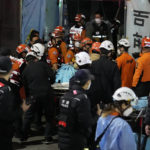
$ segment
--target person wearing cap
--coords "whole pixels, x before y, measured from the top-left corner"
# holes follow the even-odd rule
[[[150,62],[150,38],[148,37],[146,37],[142,39],[142,53],[141,57],[139,57],[136,63],[136,68],[135,73],[133,77],[133,80],[132,85],[135,92],[138,97],[147,96],[149,95],[150,91],[150,64],[149,66]]]
[[[90,106],[90,102],[87,95],[86,96],[86,91],[90,88],[91,82],[92,81],[94,77],[91,75],[89,71],[85,69],[80,69],[82,70],[77,71],[74,76],[70,79],[69,86],[69,91],[62,96],[59,104],[60,110],[58,126],[58,145],[60,149],[61,150],[79,150],[83,149],[86,145],[86,140],[89,136],[90,130],[92,124],[92,120]]]
[[[125,87],[121,87],[114,92],[113,97],[113,102],[108,104],[104,106],[103,111],[101,115],[98,120],[97,125],[95,140],[98,145],[99,149],[106,150],[137,150],[137,147],[134,135],[133,136],[133,132],[129,124],[124,120],[120,117],[126,117],[130,116],[133,111],[133,109],[132,107],[137,104],[137,101],[138,99],[133,91],[129,88]],[[100,138],[102,139],[97,138],[103,133],[103,136]]]
[[[110,60],[109,58],[109,54],[114,47],[111,41],[105,40],[107,41],[102,42],[100,46],[100,55],[101,55],[100,59],[97,60],[92,62],[91,69],[90,68],[91,73],[95,76],[95,80],[92,83],[92,85],[90,91],[91,92],[90,97],[91,100],[98,104],[99,104],[101,100],[103,103],[107,103],[112,102],[112,96],[115,90],[121,87],[121,79],[119,70],[116,63]]]
[[[122,87],[127,87],[131,88],[132,86],[133,77],[135,69],[135,65],[136,65],[134,58],[128,54],[128,50],[130,46],[129,41],[126,39],[122,39],[118,41],[118,58],[116,60],[118,67],[121,73]]]
[[[10,76],[12,71],[12,63],[9,57],[5,56],[0,56],[0,147],[5,150],[10,150],[14,149],[12,147],[13,127],[13,122],[19,117],[21,112],[21,108],[19,104],[17,103],[16,96],[13,91],[12,87],[9,81]],[[28,109],[28,105],[27,108],[24,102],[23,104],[22,107],[24,111]]]
[[[26,102],[27,104],[31,104],[31,106],[26,112],[24,115],[23,130],[24,136],[22,140],[27,140],[31,123],[34,117],[35,113],[37,113],[39,107],[43,109],[45,113],[46,121],[46,125],[45,132],[44,137],[45,135],[45,143],[52,141],[52,137],[51,128],[53,117],[53,108],[54,110],[52,91],[51,84],[54,83],[55,79],[52,69],[50,68],[46,62],[44,62],[40,61],[41,56],[36,54],[41,54],[34,51],[31,52],[29,52],[26,57],[27,65],[22,74],[22,76],[23,84],[25,88],[26,98]]]

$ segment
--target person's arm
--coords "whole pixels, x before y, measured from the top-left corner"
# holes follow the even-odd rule
[[[145,122],[146,126],[145,127],[145,131],[147,135],[150,135],[150,97],[148,103],[148,108],[146,114]]]
[[[77,107],[77,115],[79,126],[80,127],[85,130],[87,130],[91,127],[92,123],[92,119],[90,107],[90,103],[88,97],[87,99],[85,95],[80,101],[78,106]]]
[[[133,75],[133,79],[132,86],[135,87],[136,87],[139,81],[141,75],[143,71],[143,66],[141,62],[141,61],[138,60],[136,65],[137,65],[134,76]]]

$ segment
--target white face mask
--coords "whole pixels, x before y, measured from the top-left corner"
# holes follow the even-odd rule
[[[79,48],[80,46],[80,42],[76,41],[75,43],[75,47]]]
[[[124,110],[123,115],[123,116],[127,117],[131,115],[133,111],[133,108],[131,106],[129,107],[128,108]]]
[[[88,86],[86,90],[89,90],[91,86],[91,81],[90,81]]]
[[[101,22],[101,19],[99,18],[95,18],[95,22],[98,24],[102,23]]]

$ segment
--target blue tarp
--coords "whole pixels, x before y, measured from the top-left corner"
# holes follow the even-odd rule
[[[41,39],[42,37],[44,32],[45,20],[45,14],[46,4],[46,0],[25,0],[23,1],[22,14],[22,36],[21,34],[22,39],[22,43],[25,43],[25,41],[31,30],[32,29],[38,30],[40,34]]]

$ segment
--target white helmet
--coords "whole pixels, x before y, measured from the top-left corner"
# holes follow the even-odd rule
[[[117,89],[113,95],[113,100],[116,101],[121,101],[125,100],[126,101],[130,101],[132,106],[136,105],[138,101],[138,99],[133,90],[127,87],[122,87],[118,89]]]
[[[92,62],[90,59],[90,57],[88,53],[86,52],[79,52],[79,53],[75,55],[75,59],[77,64],[80,66],[88,64],[91,64]]]
[[[35,52],[37,55],[37,56],[42,57],[44,55],[45,49],[44,45],[43,45],[39,43],[35,43],[37,44],[33,44],[31,48],[31,51]]]
[[[32,51],[30,52],[28,52],[26,56],[26,58],[29,56],[33,56],[39,60],[42,58],[40,56],[36,56],[38,55],[34,52]]]
[[[130,47],[130,44],[128,40],[126,39],[122,39],[120,40],[119,40],[117,45],[118,47],[121,46],[128,47],[126,48]]]
[[[100,49],[103,48],[109,51],[114,50],[114,46],[112,42],[108,40],[106,40],[102,42],[100,46]]]

